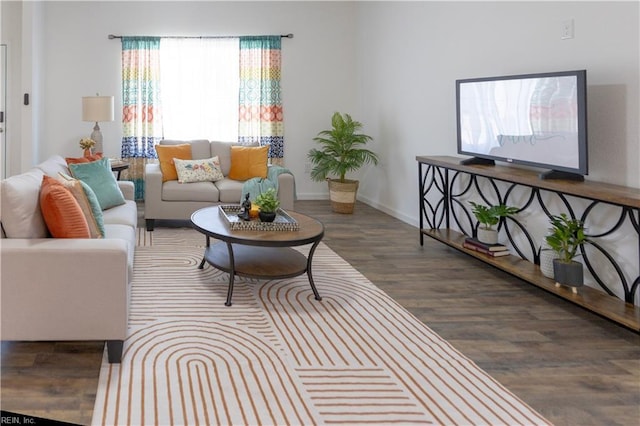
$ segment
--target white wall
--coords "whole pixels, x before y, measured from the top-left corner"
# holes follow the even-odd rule
[[[120,41],[107,39],[107,35],[225,35],[294,33],[294,39],[283,39],[283,93],[285,116],[286,164],[296,175],[299,198],[325,198],[326,184],[311,182],[303,167],[317,131],[327,128],[333,111],[350,112],[375,139],[372,147],[382,156],[382,167],[367,167],[355,176],[361,178],[360,198],[412,224],[418,224],[416,155],[455,154],[455,132],[454,81],[458,78],[587,68],[589,91],[590,179],[640,187],[638,2],[214,2],[43,2],[38,10],[41,15],[27,22],[42,21],[42,27],[34,25],[35,40],[42,40],[40,63],[33,71],[36,84],[32,99],[42,102],[42,112],[31,129],[39,161],[54,153],[79,155],[78,140],[90,132],[91,124],[80,121],[80,97],[97,92],[116,95],[117,111],[120,106]],[[102,123],[106,155],[119,156],[120,122]],[[560,23],[569,17],[575,19],[575,39],[560,40]],[[22,135],[20,145],[30,146],[30,135]]]
[[[304,172],[305,155],[312,145],[312,138],[321,130],[329,126],[333,111],[354,111],[356,103],[354,40],[353,25],[356,9],[353,3],[331,2],[136,2],[65,2],[45,1],[43,5],[43,21],[44,57],[39,71],[44,76],[43,99],[45,112],[42,118],[39,161],[55,153],[72,156],[79,155],[78,140],[90,133],[93,124],[81,122],[81,97],[98,92],[103,95],[114,94],[116,101],[116,122],[100,124],[104,138],[104,149],[107,156],[119,156],[121,133],[120,117],[121,101],[120,40],[108,40],[107,35],[213,35],[294,34],[294,39],[283,39],[283,105],[285,117],[285,164],[297,177],[297,190],[300,198],[326,197],[326,183],[312,183]]]
[[[464,78],[581,69],[586,69],[588,83],[589,179],[640,188],[640,87],[639,2],[411,2],[399,4],[392,2],[359,3],[358,14],[358,86],[359,117],[376,141],[375,148],[383,157],[383,166],[365,171],[367,179],[361,184],[360,194],[367,201],[412,224],[418,224],[418,202],[417,155],[456,155],[455,98],[455,79]],[[567,40],[560,39],[561,22],[572,17],[575,23],[575,38]]]
[[[417,165],[415,157],[421,155],[456,155],[455,79],[464,78],[581,69],[586,69],[588,86],[589,179],[640,188],[640,36],[639,32],[640,12],[638,2],[411,2],[405,3],[376,2],[359,4],[357,34],[358,115],[375,141],[374,149],[382,155],[383,167],[366,169],[359,192],[362,199],[417,227],[419,218]],[[637,234],[628,223],[614,241],[602,242],[616,260],[627,269],[626,279],[631,283],[636,278],[639,253]],[[542,211],[534,211],[520,218],[540,245],[549,225]],[[612,227],[620,212],[604,209],[590,216],[588,233],[598,234]],[[561,22],[569,18],[575,19],[575,39],[561,40]],[[595,267],[604,279],[614,275],[606,260],[596,259]],[[524,204],[522,191],[510,198]],[[592,277],[585,275],[585,284],[597,287]],[[552,212],[559,213],[563,206],[552,203]],[[613,291],[622,296],[622,287],[613,285]],[[584,210],[584,203],[575,209],[580,215]],[[640,294],[636,294],[635,304],[640,305]]]

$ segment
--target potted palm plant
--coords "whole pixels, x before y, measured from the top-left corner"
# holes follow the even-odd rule
[[[280,202],[277,197],[275,189],[271,188],[266,191],[259,194],[253,202],[259,207],[259,211],[258,216],[262,222],[272,222],[275,220]]]
[[[310,176],[312,180],[317,181],[327,180],[329,186],[330,198],[333,211],[340,213],[353,213],[359,181],[346,179],[347,172],[355,171],[367,163],[378,164],[377,154],[363,147],[373,138],[359,132],[362,127],[361,123],[353,120],[349,114],[342,114],[335,112],[332,117],[332,129],[321,131],[314,139],[321,147],[309,150],[308,158],[313,165]]]
[[[477,239],[482,242],[488,244],[498,244],[498,231],[492,227],[499,223],[501,218],[510,216],[518,212],[518,208],[507,206],[503,204],[488,206],[473,202],[469,202],[472,206],[472,212],[476,218],[479,224],[477,231]]]
[[[573,292],[577,293],[577,288],[583,285],[583,264],[574,260],[579,254],[578,250],[582,244],[588,243],[588,237],[586,236],[583,222],[578,219],[571,218],[564,213],[563,214],[550,216],[551,227],[550,234],[545,237],[546,242],[549,246],[556,254],[557,258],[553,259],[553,264],[554,278],[556,282],[556,286],[563,285],[572,287]]]

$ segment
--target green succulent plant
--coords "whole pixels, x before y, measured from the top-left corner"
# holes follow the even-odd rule
[[[276,212],[280,205],[280,201],[278,200],[277,195],[275,189],[271,188],[266,191],[261,193],[255,198],[254,203],[259,207],[261,212],[269,213],[272,212]]]
[[[588,237],[586,236],[583,222],[578,219],[571,218],[564,213],[550,216],[551,227],[550,234],[545,237],[545,239],[550,248],[558,255],[558,259],[566,264],[570,262],[579,255],[578,250],[581,245],[589,242]]]
[[[484,225],[483,227],[487,229],[493,229],[493,227],[499,223],[501,217],[508,217],[518,212],[518,208],[504,205],[504,204],[489,206],[479,204],[472,201],[470,203],[472,206],[472,212],[480,224]]]

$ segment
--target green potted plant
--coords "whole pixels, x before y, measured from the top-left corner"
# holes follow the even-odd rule
[[[332,130],[322,130],[313,140],[319,144],[320,148],[314,148],[309,151],[308,158],[313,165],[310,176],[312,180],[317,181],[327,180],[329,186],[330,198],[333,211],[340,213],[353,213],[359,181],[346,179],[347,172],[355,171],[367,163],[378,164],[377,154],[363,147],[373,138],[359,132],[362,127],[361,123],[353,120],[349,114],[342,114],[335,112],[332,117]]]
[[[515,207],[507,206],[503,204],[488,206],[473,202],[469,202],[472,206],[472,212],[479,223],[477,230],[477,237],[479,241],[488,244],[498,244],[498,231],[492,227],[499,223],[501,218],[511,216],[519,210]]]
[[[584,223],[581,220],[572,218],[563,213],[563,214],[550,216],[550,224],[551,222],[550,234],[545,237],[546,242],[550,248],[556,253],[557,258],[553,259],[553,264],[554,278],[556,282],[556,286],[562,285],[571,286],[575,294],[577,288],[583,285],[583,264],[574,260],[579,254],[579,249],[582,244],[588,243],[588,238],[585,233]]]
[[[266,191],[261,193],[255,198],[254,202],[259,208],[259,217],[261,221],[266,222],[274,222],[280,202],[277,197],[275,189],[271,188]]]

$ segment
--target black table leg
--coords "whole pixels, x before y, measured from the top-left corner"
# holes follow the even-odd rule
[[[201,262],[198,267],[199,269],[203,269],[205,262],[205,258],[203,255],[203,258]],[[210,238],[207,234],[206,239],[206,246],[205,251],[210,245]]]
[[[323,298],[319,294],[314,283],[312,275],[312,258],[315,251],[320,242],[318,239],[312,246],[309,253],[307,260],[307,273],[308,279],[316,300],[320,301]]]
[[[232,295],[233,291],[235,274],[235,265],[232,244],[227,242],[227,245],[229,256],[230,273],[228,290],[227,295],[227,299],[224,306],[231,306]]]

